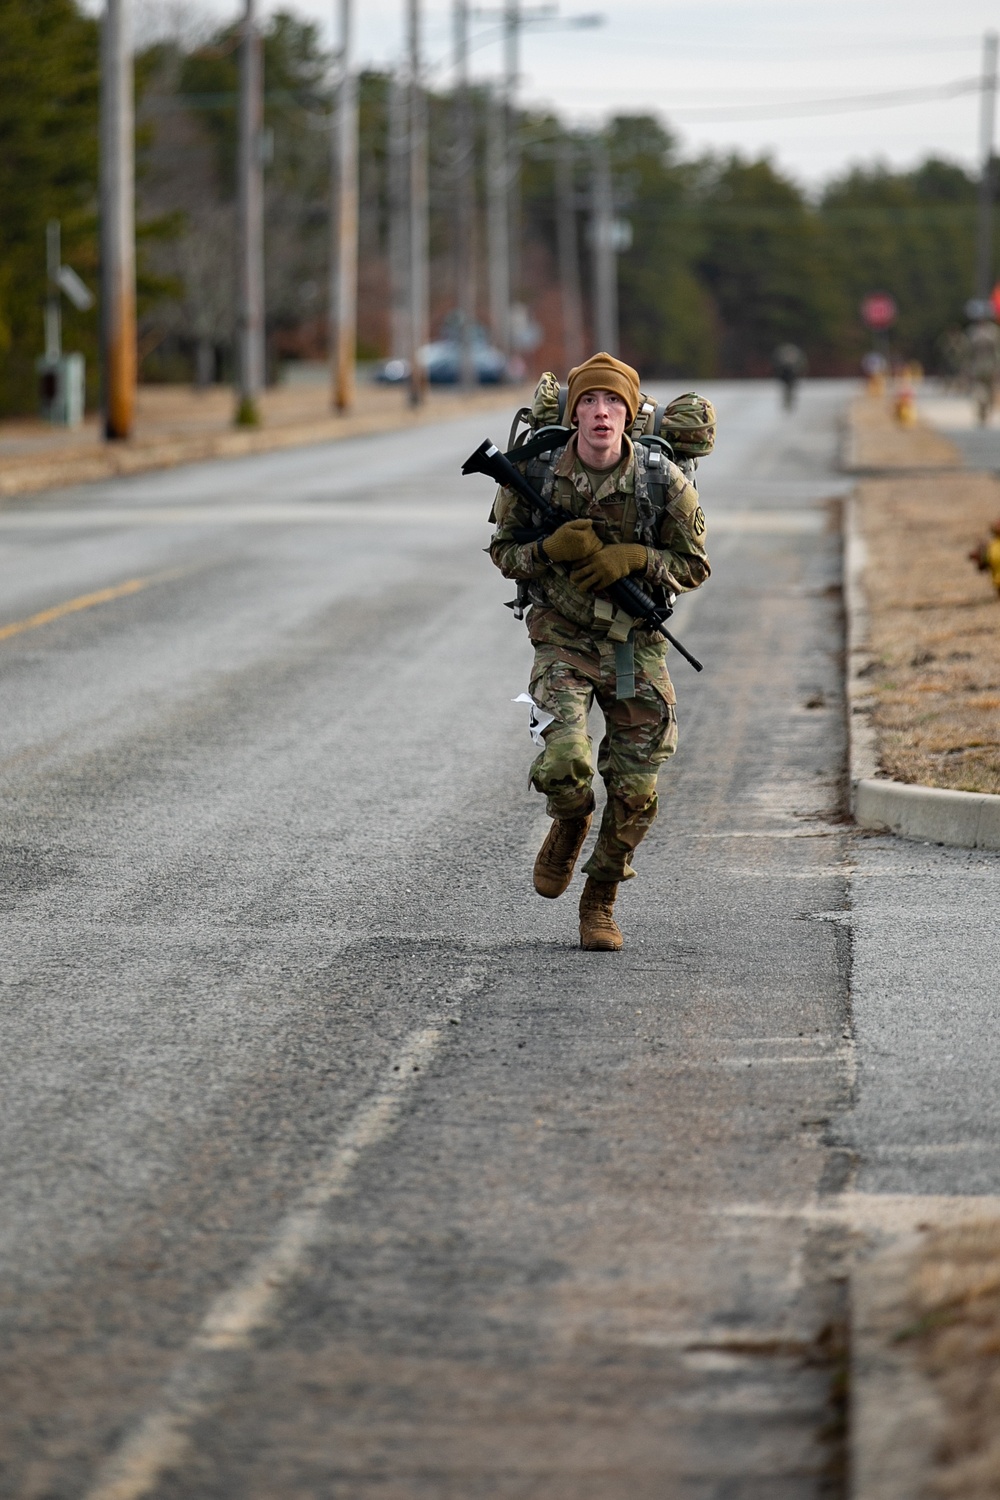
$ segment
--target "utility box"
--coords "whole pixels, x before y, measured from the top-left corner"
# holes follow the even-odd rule
[[[81,353],[70,353],[53,359],[41,358],[36,365],[39,376],[39,393],[41,414],[44,419],[56,425],[76,427],[83,422],[85,401],[85,360]]]

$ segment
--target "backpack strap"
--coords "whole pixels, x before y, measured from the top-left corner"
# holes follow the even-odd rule
[[[508,439],[508,449],[512,449],[518,434],[518,429],[523,422],[530,431],[532,414],[531,407],[521,407],[515,414],[510,429]]]
[[[637,441],[633,446],[636,462],[634,499],[636,504],[637,530],[642,544],[656,547],[658,522],[666,508],[666,481],[664,473],[662,480],[656,474],[657,465],[653,465],[651,474],[649,460],[652,455],[647,452],[646,444]]]

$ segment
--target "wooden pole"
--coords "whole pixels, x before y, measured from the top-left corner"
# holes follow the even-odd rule
[[[106,0],[101,37],[100,165],[101,321],[103,434],[109,441],[129,438],[134,426],[137,373],[134,194],[134,104],[133,57],[129,0]]]
[[[353,0],[339,0],[340,45],[340,76],[335,120],[331,259],[332,277],[330,301],[330,342],[333,408],[342,412],[350,410],[355,399],[357,326],[358,234],[358,106],[357,83],[353,60]]]
[[[505,103],[499,90],[493,90],[488,101],[487,180],[487,215],[490,319],[494,343],[509,357],[510,351],[510,246]]]
[[[594,263],[594,332],[598,349],[617,357],[618,351],[618,296],[613,197],[609,158],[605,142],[599,138],[595,141],[592,183],[592,244]]]
[[[257,21],[256,0],[246,0],[240,56],[239,131],[238,148],[239,282],[238,343],[238,386],[237,425],[252,426],[260,424],[259,401],[264,382],[264,295],[262,130],[263,122],[263,76],[261,38]]]
[[[997,83],[998,37],[990,31],[984,37],[983,64],[980,116],[981,175],[979,184],[976,293],[978,300],[989,301],[993,287],[992,240],[993,197],[993,156]]]
[[[389,87],[388,131],[390,316],[391,355],[397,359],[407,359],[410,351],[409,234],[408,86],[402,70],[396,69],[391,77]]]
[[[454,50],[455,72],[454,109],[454,156],[456,180],[455,218],[457,303],[460,325],[460,386],[466,390],[472,389],[477,383],[474,344],[476,311],[474,144],[468,66],[468,0],[454,0]]]
[[[412,405],[420,405],[426,397],[426,374],[419,355],[428,338],[429,309],[428,258],[429,221],[426,100],[422,81],[420,0],[408,0],[409,109],[409,211],[410,375],[409,398]]]
[[[555,167],[556,182],[558,257],[563,329],[563,356],[567,371],[584,360],[584,338],[573,157],[573,143],[567,136],[558,143]]]
[[[504,102],[504,173],[507,226],[507,300],[508,352],[516,353],[512,347],[513,323],[510,305],[520,301],[521,283],[521,190],[520,155],[518,134],[517,98],[519,83],[520,32],[523,21],[520,0],[504,0]]]

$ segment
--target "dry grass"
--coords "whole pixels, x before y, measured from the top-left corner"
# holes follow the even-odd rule
[[[874,660],[868,674],[881,771],[896,780],[968,791],[1000,793],[1000,602],[987,574],[978,572],[966,555],[1000,514],[1000,483],[986,474],[958,473],[870,480],[859,486],[859,510],[870,557],[865,582],[871,617],[870,642]]]
[[[891,395],[875,398],[864,394],[851,404],[848,420],[850,435],[849,467],[853,469],[907,469],[961,467],[961,457],[951,441],[921,424],[911,427],[903,427],[894,416]]]
[[[903,1335],[940,1398],[945,1420],[933,1473],[929,1476],[925,1494],[935,1500],[995,1500],[1000,1493],[1000,1223],[991,1221],[931,1232],[915,1264],[910,1290],[915,1322]]]

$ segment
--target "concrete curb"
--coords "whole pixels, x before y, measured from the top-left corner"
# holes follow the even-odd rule
[[[849,754],[850,808],[858,826],[915,840],[967,848],[1000,850],[1000,796],[906,784],[879,777],[875,729],[871,723],[872,699],[866,688],[866,674],[874,661],[870,648],[869,618],[863,583],[868,551],[861,531],[856,495],[850,495],[844,505],[844,594],[847,638],[846,691]]]

